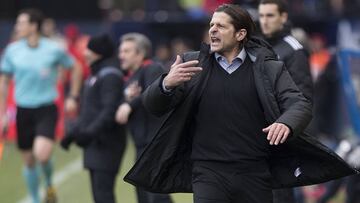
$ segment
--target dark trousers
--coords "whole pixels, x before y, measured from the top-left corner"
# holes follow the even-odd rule
[[[281,189],[273,190],[273,202],[276,203],[294,203],[296,202],[295,199],[294,189],[292,188],[288,188],[284,189]]]
[[[140,188],[136,188],[136,192],[138,201],[138,203],[173,203],[169,194],[161,194],[148,192]],[[137,160],[145,148],[145,147],[136,147],[137,153]]]
[[[136,188],[137,197],[138,199],[138,203],[171,203],[172,201],[169,195],[167,194],[161,194],[148,192],[143,190],[139,188]]]
[[[92,190],[93,198],[95,203],[114,203],[116,202],[114,193],[114,189],[116,177],[117,173],[115,172],[102,171],[94,170],[90,170],[90,174]]]
[[[194,203],[272,203],[273,199],[271,187],[271,176],[267,164],[258,162],[252,162],[239,164],[214,162],[195,161],[193,167],[193,172],[192,183],[194,195]]]

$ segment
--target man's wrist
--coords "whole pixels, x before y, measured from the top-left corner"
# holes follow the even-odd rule
[[[170,93],[174,90],[173,89],[166,87],[164,80],[162,82],[162,90],[166,93]]]

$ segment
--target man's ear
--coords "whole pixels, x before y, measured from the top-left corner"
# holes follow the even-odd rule
[[[288,18],[288,13],[286,12],[282,12],[280,16],[281,18],[282,24],[285,24],[287,22]]]
[[[246,29],[240,29],[240,30],[236,32],[236,37],[237,41],[241,41],[246,37],[247,33]]]

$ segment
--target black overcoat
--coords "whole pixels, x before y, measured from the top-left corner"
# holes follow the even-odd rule
[[[276,122],[284,123],[292,129],[292,136],[283,144],[271,147],[271,154],[268,160],[272,177],[272,188],[280,188],[316,184],[356,173],[356,171],[343,161],[339,156],[303,131],[311,119],[311,103],[302,94],[294,83],[282,62],[277,61],[273,52],[264,41],[253,38],[245,46],[248,55],[252,60],[256,88],[263,108],[267,123],[270,124]],[[123,180],[149,191],[162,193],[185,192],[192,192],[191,175],[192,163],[190,157],[191,153],[192,127],[194,116],[193,111],[206,84],[211,69],[209,65],[213,55],[209,53],[208,45],[202,45],[200,52],[185,53],[182,60],[187,61],[197,58],[203,70],[200,74],[195,75],[192,80],[175,89],[173,94],[168,95],[162,91],[161,84],[163,76],[153,83],[143,94],[144,105],[148,110],[157,115],[169,114],[144,152]]]
[[[122,74],[119,68],[114,67],[108,60],[100,61],[94,65],[93,64],[91,77],[85,81],[84,91],[81,102],[81,111],[78,119],[76,123],[81,132],[85,132],[93,137],[91,142],[83,149],[84,153],[84,167],[88,169],[114,172],[118,171],[122,157],[126,144],[126,137],[125,126],[117,124],[115,121],[115,113],[118,106],[123,98],[122,94],[123,88]]]

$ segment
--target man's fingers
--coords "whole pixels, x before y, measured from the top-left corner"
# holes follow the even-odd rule
[[[274,143],[276,145],[278,145],[284,136],[284,134],[286,130],[285,128],[280,128],[282,129],[278,132],[277,136],[275,133],[276,137],[276,139]]]
[[[182,63],[176,65],[177,68],[185,68],[194,67],[200,62],[197,60],[191,60],[193,61],[189,61]]]
[[[290,133],[290,131],[291,130],[287,129],[286,130],[283,137],[282,138],[280,142],[280,143],[284,143],[288,137]]]
[[[273,145],[277,136],[275,135],[277,134],[272,133],[272,135],[270,139],[270,143],[269,141],[270,145]]]
[[[190,80],[194,75],[202,70],[202,68],[200,67],[190,67],[186,68],[183,68],[179,69],[172,74],[179,79],[179,82],[185,82]]]
[[[202,69],[201,67],[196,66],[199,62],[198,60],[194,60],[182,63],[177,63],[181,60],[179,56],[178,55],[176,61],[171,68],[169,73],[164,79],[164,85],[169,88],[178,86],[179,85],[184,82],[190,81],[192,77],[197,73],[203,70]]]
[[[270,127],[269,132],[267,138],[269,141],[271,146],[275,141],[276,137],[276,132],[277,134],[279,130],[277,125],[276,124],[272,124]]]
[[[190,67],[186,68],[183,68],[179,69],[179,72],[182,74],[184,74],[188,76],[192,76],[201,71],[202,71],[202,68],[200,67]]]
[[[272,139],[273,133],[275,129],[273,125],[269,128],[268,136],[267,134],[267,139],[270,140]]]
[[[277,138],[277,136],[278,136],[281,129],[281,126],[280,126],[276,124],[272,126],[274,127],[272,128],[274,128],[272,136],[270,142],[271,145],[274,144]]]
[[[275,123],[263,129],[263,132],[268,132],[267,139],[268,141],[269,139],[269,144],[272,145],[274,144],[277,145],[281,143],[284,143],[288,137],[290,133],[290,129],[285,125],[283,124]]]

